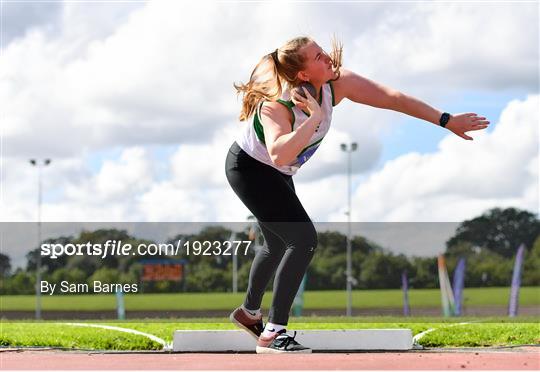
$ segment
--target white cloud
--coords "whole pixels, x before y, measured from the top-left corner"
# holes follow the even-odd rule
[[[232,123],[215,132],[209,143],[196,145],[180,145],[178,149],[169,159],[169,178],[160,182],[156,182],[150,190],[141,196],[140,213],[146,220],[157,221],[221,221],[225,222],[238,221],[244,221],[250,213],[238,199],[228,184],[225,175],[225,159],[228,149],[234,140],[236,132],[240,124]]]
[[[511,87],[524,87],[530,90],[538,90],[538,4],[496,3],[428,3],[424,2],[400,10],[388,11],[384,21],[373,25],[369,32],[364,32],[354,38],[351,61],[365,72],[397,86],[431,96],[436,93],[442,94],[463,89],[471,90],[507,89]]]
[[[225,176],[225,157],[240,124],[230,123],[214,133],[210,143],[198,145],[179,145],[176,151],[167,158],[160,158],[141,147],[126,147],[117,159],[104,161],[96,173],[92,174],[82,161],[60,159],[43,170],[44,197],[42,217],[43,221],[205,221],[244,221],[249,212],[241,203],[227,183]],[[4,199],[7,203],[2,216],[2,221],[32,221],[36,219],[37,193],[37,173],[30,165],[13,158],[5,158],[3,162],[4,171]],[[162,161],[167,162],[165,166],[166,178],[160,180],[157,169],[163,167]]]
[[[135,11],[109,35],[104,36],[90,31],[99,18],[78,23],[83,9],[76,4],[65,5],[63,32],[58,39],[49,39],[48,35],[37,29],[6,47],[1,64],[6,85],[0,91],[2,101],[7,102],[5,138],[11,144],[4,149],[7,155],[26,154],[36,148],[42,148],[54,156],[67,156],[79,153],[80,148],[93,149],[117,145],[134,145],[154,143],[181,143],[206,141],[208,134],[236,116],[239,109],[232,83],[248,77],[250,69],[264,53],[262,45],[276,43],[280,35],[291,34],[283,29],[275,35],[271,26],[260,27],[260,18],[278,11],[277,7],[266,4],[257,5],[254,18],[252,5],[231,4],[210,6],[204,3],[150,2],[143,8]],[[261,43],[256,53],[246,47],[257,40]],[[292,26],[291,17],[285,16],[281,19]],[[59,137],[71,137],[69,144],[61,141]],[[223,22],[225,15],[231,16],[231,22]],[[257,28],[258,34],[247,32]],[[246,51],[253,56],[245,59]],[[43,143],[55,144],[47,148]]]
[[[342,130],[336,125],[333,127],[325,137],[320,147],[310,160],[302,168],[294,178],[300,182],[320,180],[336,175],[341,175],[347,172],[347,154],[341,150],[341,143],[349,144],[353,142],[350,134]],[[373,132],[366,131],[366,135],[355,140],[358,146],[357,150],[352,153],[353,173],[363,173],[369,171],[372,166],[376,163],[382,150],[380,142]]]
[[[3,112],[3,220],[33,220],[35,215],[36,173],[26,163],[29,157],[53,157],[53,163],[43,180],[47,195],[43,215],[45,220],[116,220],[120,221],[169,220],[243,220],[247,211],[226,183],[223,168],[226,151],[234,136],[231,129],[240,108],[231,83],[246,79],[259,58],[295,34],[310,33],[326,48],[330,34],[335,30],[344,42],[346,66],[379,81],[436,102],[447,96],[513,89],[529,92],[537,89],[538,48],[538,27],[537,4],[315,4],[287,3],[288,12],[283,12],[283,4],[259,3],[161,2],[148,2],[122,13],[120,4],[107,14],[107,4],[94,8],[88,4],[64,3],[57,34],[36,27],[7,45],[0,60],[0,96]],[[482,212],[489,207],[509,205],[538,210],[537,158],[530,152],[539,139],[531,134],[531,103],[511,103],[492,134],[475,132],[475,141],[469,142],[450,136],[441,141],[437,154],[403,154],[358,186],[353,207],[354,219],[371,221],[454,220]],[[319,220],[342,221],[346,193],[336,193],[346,185],[344,156],[338,144],[359,138],[359,150],[354,155],[356,177],[373,169],[381,154],[381,139],[401,115],[345,102],[335,109],[333,129],[317,153],[296,177],[299,193],[310,215]],[[144,147],[150,144],[180,145],[168,162],[169,177],[157,178],[155,159]],[[122,148],[121,158],[106,160],[94,174],[83,161],[95,150]],[[327,190],[335,193],[330,198],[319,196]],[[447,24],[455,19],[460,27]],[[266,19],[279,19],[279,25]]]
[[[538,95],[533,95],[522,101],[512,101],[506,107],[492,132],[477,132],[474,141],[465,141],[451,133],[441,141],[436,152],[427,154],[409,153],[387,162],[382,169],[361,177],[355,176],[352,204],[352,220],[373,222],[458,221],[478,215],[493,207],[516,207],[538,213]],[[142,148],[126,148],[116,160],[106,160],[95,175],[89,174],[81,161],[61,161],[48,167],[44,190],[49,197],[43,207],[43,221],[214,221],[219,222],[244,221],[249,213],[226,182],[224,171],[224,157],[237,129],[235,124],[229,123],[212,137],[210,144],[180,146],[167,160],[167,178],[159,180],[155,171],[157,159]],[[347,201],[346,177],[340,173],[324,177],[295,177],[296,190],[309,215],[316,221],[344,221]],[[35,182],[24,182],[17,188],[19,179],[35,180],[35,169],[11,160],[6,174],[7,198],[10,202],[3,217],[4,221],[35,221],[35,198],[26,197],[37,193]],[[64,191],[51,201],[57,187]],[[328,165],[321,162],[322,169]]]
[[[363,221],[456,221],[480,214],[490,208],[511,206],[526,209],[538,214],[538,147],[539,95],[531,95],[524,101],[511,101],[503,112],[493,132],[477,132],[474,141],[466,141],[452,134],[445,137],[439,144],[437,152],[430,154],[409,153],[387,162],[383,169],[373,174],[357,188],[353,197],[355,208],[353,214],[354,220]]]
[[[348,67],[409,92],[433,99],[449,91],[520,87],[536,88],[537,49],[529,47],[538,44],[535,4],[339,4],[313,4],[287,3],[287,12],[283,12],[283,3],[191,3],[156,1],[139,6],[112,4],[94,4],[63,3],[58,34],[51,34],[37,27],[6,46],[0,63],[2,84],[0,98],[5,104],[5,154],[17,156],[38,152],[48,156],[77,156],[82,148],[92,150],[114,146],[205,142],[208,133],[235,117],[239,108],[232,86],[233,81],[245,80],[256,63],[263,55],[294,34],[311,33],[325,46],[335,26],[345,44],[345,62]],[[377,113],[376,121],[372,111],[355,108],[339,117],[342,127],[356,138],[365,133],[366,127],[357,124],[376,122],[380,130],[396,118]],[[333,14],[334,25],[328,26],[328,14]],[[451,27],[450,20],[459,20],[459,27]],[[279,27],[266,19],[279,19]]]
[[[143,192],[151,186],[154,180],[152,165],[147,153],[142,147],[134,147],[125,149],[117,161],[106,160],[102,165],[99,173],[94,176],[87,181],[82,181],[77,184],[66,187],[65,195],[68,200],[73,199],[80,202],[85,201],[88,203],[105,204],[109,202],[124,202],[129,203],[131,198]]]
[[[3,45],[7,45],[16,38],[23,36],[30,29],[38,27],[42,28],[48,28],[56,22],[61,9],[62,4],[58,3],[50,3],[8,2],[2,2],[2,37]]]

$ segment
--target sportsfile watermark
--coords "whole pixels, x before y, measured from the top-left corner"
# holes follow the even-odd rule
[[[44,296],[43,315],[45,319],[71,319],[116,318],[118,309],[127,310],[127,319],[153,318],[165,321],[170,318],[193,317],[225,317],[237,305],[234,299],[218,308],[214,304],[232,293],[243,294],[248,288],[251,267],[258,254],[265,255],[272,249],[295,249],[294,244],[276,239],[266,240],[260,225],[253,221],[216,223],[145,223],[77,222],[59,223],[1,223],[2,247],[0,266],[3,270],[0,293],[18,301],[19,295]],[[295,314],[305,316],[338,316],[346,314],[350,292],[352,316],[371,316],[402,317],[407,322],[415,322],[417,316],[475,316],[488,317],[506,316],[511,308],[520,318],[540,316],[537,304],[538,287],[530,284],[531,272],[532,244],[525,244],[522,255],[512,255],[503,260],[485,260],[481,250],[452,238],[459,234],[459,222],[437,223],[364,223],[314,223],[318,241],[314,254],[291,310]],[[34,317],[34,311],[23,307],[2,310],[7,319],[29,319]],[[108,296],[109,306],[98,311],[85,304],[85,299],[95,295]],[[285,228],[292,234],[303,229],[302,223],[291,222],[284,225],[266,224],[264,231],[270,233],[274,227]],[[191,295],[195,292],[205,300],[194,306]],[[349,276],[347,272],[347,254],[348,240],[351,248]],[[450,249],[447,244],[455,240],[459,243],[459,250]],[[156,303],[156,295],[169,295],[164,302]],[[470,248],[470,254],[464,258],[460,252]],[[327,303],[323,309],[312,304]],[[130,302],[122,304],[123,294]],[[273,290],[268,284],[266,292]]]
[[[98,256],[103,259],[110,256],[177,256],[181,254],[188,256],[192,255],[199,256],[218,256],[247,255],[252,242],[251,240],[217,241],[202,241],[178,240],[175,244],[171,243],[140,243],[134,246],[133,244],[115,240],[108,240],[104,243],[94,243],[90,242],[82,243],[69,243],[65,244],[57,243],[45,243],[41,244],[40,255],[56,259],[62,256]]]

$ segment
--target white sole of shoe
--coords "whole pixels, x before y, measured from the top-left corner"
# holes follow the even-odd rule
[[[303,354],[312,353],[312,349],[299,350],[295,351],[286,351],[273,349],[265,347],[257,346],[256,349],[256,353],[259,354]]]
[[[229,318],[233,324],[234,324],[238,327],[244,330],[257,341],[258,341],[258,336],[234,318],[233,313],[231,313],[229,317]]]

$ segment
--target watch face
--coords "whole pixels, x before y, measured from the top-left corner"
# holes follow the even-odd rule
[[[450,114],[446,113],[443,113],[441,117],[440,122],[441,126],[445,126],[448,122],[450,117]]]

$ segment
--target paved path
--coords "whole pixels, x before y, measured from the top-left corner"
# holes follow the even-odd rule
[[[23,350],[5,349],[0,352],[0,370],[182,370],[394,370],[459,370],[463,369],[482,370],[540,370],[540,347],[523,347],[507,349],[436,349],[419,351],[397,352],[321,353],[298,355],[217,354],[184,354],[157,352],[135,353],[92,352],[43,350]]]

